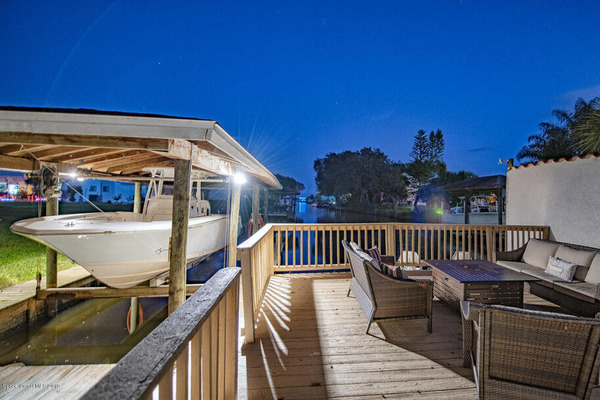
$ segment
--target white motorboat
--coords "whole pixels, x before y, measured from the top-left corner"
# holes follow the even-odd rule
[[[87,270],[98,280],[109,286],[117,288],[127,288],[156,277],[169,269],[168,254],[172,220],[172,195],[168,193],[169,186],[152,181],[149,188],[142,214],[130,212],[100,212],[52,216],[28,219],[15,222],[11,227],[12,231],[44,244],[60,252]],[[210,203],[193,196],[190,202],[190,214],[187,237],[187,262],[205,257],[225,247],[228,227],[228,217],[224,215],[210,215]]]

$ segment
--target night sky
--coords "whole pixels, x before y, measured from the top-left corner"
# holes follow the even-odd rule
[[[600,4],[596,1],[312,1],[214,1],[63,1],[1,1],[0,6],[0,105],[11,106],[86,108],[115,111],[153,113],[215,120],[274,173],[293,177],[307,185],[306,195],[315,191],[313,161],[329,153],[370,147],[382,149],[392,160],[407,162],[416,130],[443,130],[446,142],[445,160],[450,171],[466,169],[481,175],[504,173],[506,165],[498,165],[498,158],[514,157],[542,121],[552,121],[552,108],[571,108],[579,96],[587,100],[600,95]]]

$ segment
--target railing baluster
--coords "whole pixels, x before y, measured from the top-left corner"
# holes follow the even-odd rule
[[[162,379],[160,380],[158,393],[159,397],[159,400],[168,400],[172,399],[173,387],[172,379],[173,375],[173,370],[172,365],[166,372]]]
[[[202,377],[201,372],[201,350],[202,334],[200,329],[190,343],[191,350],[190,354],[191,360],[190,372],[191,390],[191,399],[201,399],[201,381]]]
[[[183,400],[187,399],[188,395],[188,348],[187,346],[177,359],[175,366],[176,366],[176,400]]]

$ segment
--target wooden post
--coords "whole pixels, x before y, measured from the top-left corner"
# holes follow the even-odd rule
[[[252,216],[251,214],[252,222],[252,235],[258,231],[259,227],[259,219],[260,197],[260,188],[258,184],[254,184],[253,188],[252,205]]]
[[[51,248],[47,247],[46,252],[46,288],[57,288],[57,252]],[[59,214],[59,200],[57,196],[51,195],[47,195],[46,210],[46,216],[51,216]]]
[[[269,192],[267,188],[265,188],[263,192],[263,219],[265,224],[269,223],[268,222],[268,214]]]
[[[134,201],[133,212],[136,213],[141,213],[141,182],[135,182],[134,195]]]
[[[170,265],[170,277],[169,290],[168,311],[169,315],[185,302],[186,294],[186,263],[187,239],[189,215],[191,164],[191,160],[175,160],[175,168],[173,194],[173,205],[171,238]]]
[[[228,259],[227,266],[232,267],[236,267],[237,257],[238,224],[241,195],[241,184],[236,183],[232,180],[231,184],[232,186],[231,202],[229,238],[228,249]]]

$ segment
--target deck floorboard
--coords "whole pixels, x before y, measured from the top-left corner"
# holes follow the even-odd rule
[[[365,334],[367,320],[356,299],[346,296],[350,281],[350,273],[318,273],[314,274],[284,274],[272,276],[265,296],[254,343],[241,345],[239,357],[238,399],[282,399],[313,398],[358,399],[363,398],[476,399],[477,395],[471,369],[462,368],[462,332],[460,315],[452,308],[436,300],[433,307],[433,334],[427,334],[426,320],[390,320],[373,324],[369,334]],[[554,305],[527,293],[525,297],[526,308],[561,311]]]

